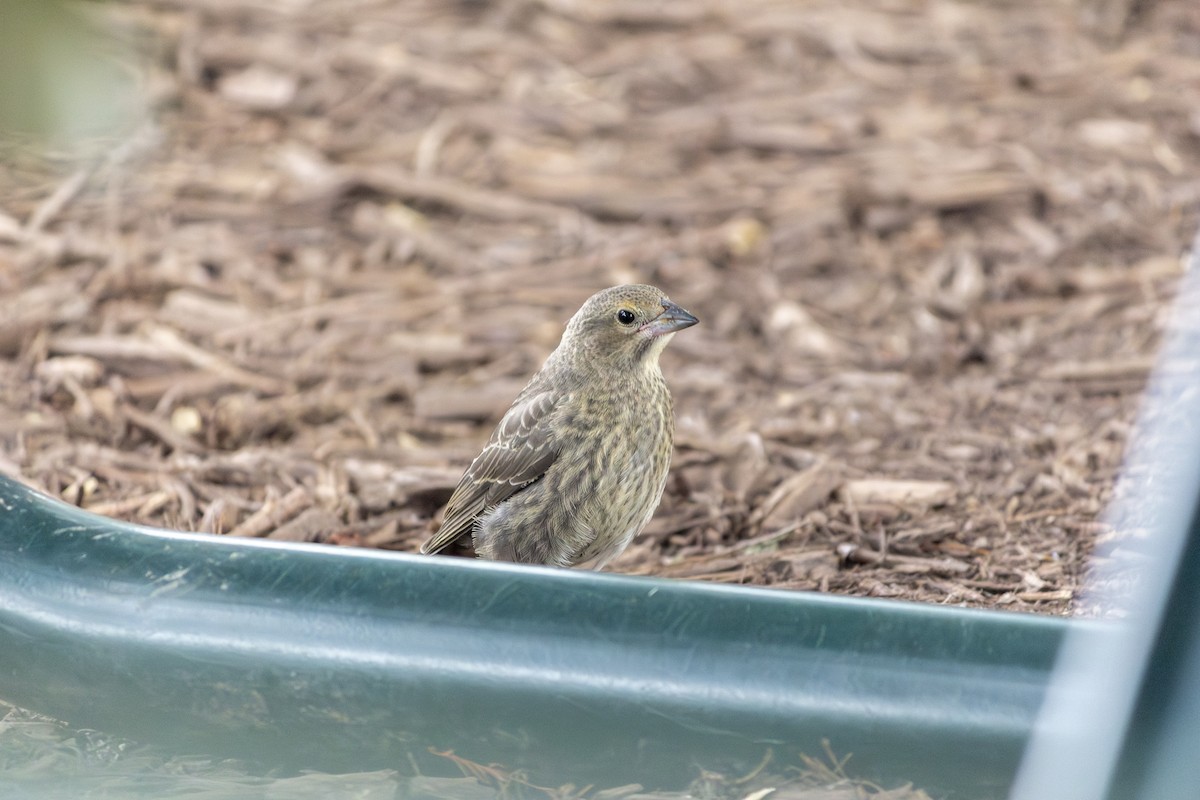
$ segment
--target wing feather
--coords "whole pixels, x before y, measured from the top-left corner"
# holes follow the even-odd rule
[[[518,397],[498,425],[487,445],[467,469],[447,505],[442,526],[421,548],[422,553],[438,553],[462,536],[470,534],[478,517],[488,509],[507,499],[542,476],[559,455],[551,424],[552,414],[565,398],[553,392],[542,392],[526,397]]]

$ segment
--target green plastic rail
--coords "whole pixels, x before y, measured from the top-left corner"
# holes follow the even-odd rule
[[[336,548],[227,539],[150,529],[98,517],[0,477],[0,699],[86,727],[193,752],[250,757],[281,770],[359,771],[407,765],[407,754],[450,749],[471,760],[525,770],[538,781],[680,787],[704,769],[750,769],[771,748],[778,764],[801,753],[852,753],[855,774],[888,782],[910,781],[948,797],[1001,798],[1011,782],[1068,623],[1058,619]]]

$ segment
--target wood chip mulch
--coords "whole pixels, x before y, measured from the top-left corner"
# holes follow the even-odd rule
[[[1072,613],[1108,499],[1200,207],[1200,9],[1193,0],[1045,4],[732,0],[274,3],[252,0],[139,0],[96,10],[132,48],[127,71],[145,88],[147,116],[91,157],[7,147],[0,163],[0,470],[99,514],[179,529],[413,551],[512,396],[556,343],[563,322],[593,290],[624,281],[653,282],[703,319],[663,356],[676,400],[678,443],[668,494],[648,530],[612,568],[619,572],[1063,614]]]

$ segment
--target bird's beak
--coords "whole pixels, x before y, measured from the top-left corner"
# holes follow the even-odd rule
[[[663,312],[646,323],[641,328],[641,332],[650,338],[654,338],[678,331],[694,325],[699,322],[698,318],[670,300],[662,300]]]

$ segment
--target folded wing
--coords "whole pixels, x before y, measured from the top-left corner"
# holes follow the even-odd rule
[[[438,553],[463,536],[471,534],[476,521],[487,510],[509,498],[540,478],[557,458],[559,449],[551,427],[552,415],[564,398],[551,392],[543,392],[524,398],[519,398],[504,416],[484,449],[468,468],[447,505],[442,526],[421,548],[422,553]]]

